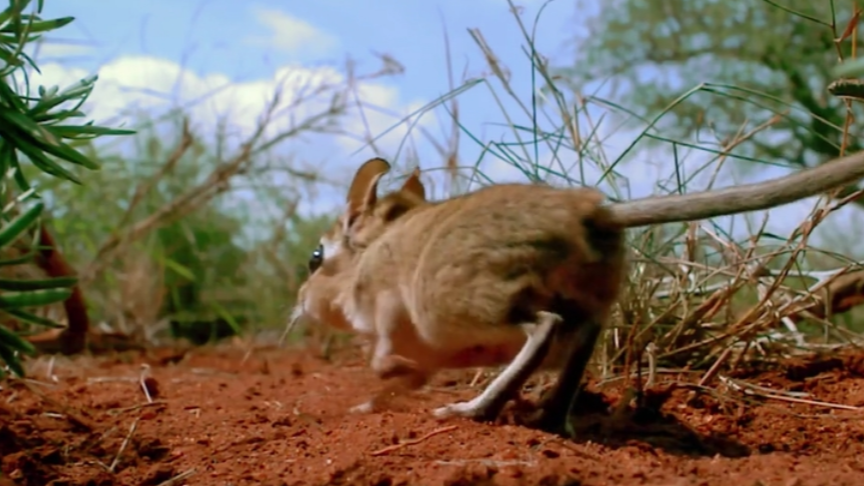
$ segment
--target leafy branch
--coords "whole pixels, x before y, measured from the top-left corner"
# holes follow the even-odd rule
[[[98,126],[91,121],[75,125],[74,119],[87,117],[81,108],[93,91],[98,76],[88,77],[66,88],[38,86],[36,96],[30,93],[29,70],[39,72],[38,66],[24,51],[27,44],[40,40],[43,35],[69,25],[75,18],[67,17],[45,20],[41,15],[45,0],[38,0],[31,9],[32,0],[10,0],[9,5],[0,15],[0,110],[0,195],[4,204],[0,217],[0,267],[32,263],[43,243],[39,237],[45,205],[25,174],[25,161],[37,170],[66,181],[83,184],[76,172],[82,168],[98,171],[99,165],[75,148],[76,144],[105,135],[127,135],[135,132]],[[38,316],[29,310],[69,299],[78,281],[73,276],[37,280],[0,279],[0,310],[10,318],[0,324],[0,356],[10,371],[20,376],[25,374],[19,358],[21,354],[33,355],[36,348],[6,324],[11,320],[52,327],[63,327],[50,319]],[[14,244],[30,239],[30,251],[19,257],[10,257]],[[0,367],[0,377],[6,372]]]

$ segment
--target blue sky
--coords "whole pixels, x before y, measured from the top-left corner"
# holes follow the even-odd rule
[[[405,74],[369,83],[365,95],[403,115],[449,91],[444,34],[448,32],[455,81],[488,75],[487,62],[466,29],[477,28],[512,74],[512,85],[518,98],[529,106],[532,94],[530,64],[522,50],[527,47],[506,0],[431,0],[422,2],[318,0],[311,2],[264,0],[241,2],[234,0],[125,0],[121,3],[92,0],[48,0],[45,17],[74,16],[77,20],[43,44],[39,58],[46,84],[65,84],[98,71],[101,77],[88,111],[101,122],[130,104],[157,112],[168,105],[200,96],[215,86],[231,85],[231,94],[198,114],[197,123],[206,124],[227,110],[239,109],[238,123],[250,123],[265,101],[262,94],[272,87],[278,74],[301,68],[312,74],[324,66],[337,71],[348,55],[357,62],[358,71],[373,71],[381,64],[376,54],[389,54],[405,67]],[[531,122],[494,80],[490,86],[479,85],[459,97],[462,125],[485,141],[513,137],[510,130],[494,126],[507,120],[495,97],[502,99],[507,113],[516,124]],[[581,1],[581,15],[574,0],[554,0],[546,5],[537,29],[536,48],[554,64],[566,63],[574,46],[569,42],[584,24],[585,8],[599,8],[600,2]],[[281,149],[295,153],[306,166],[325,167],[346,181],[355,166],[375,153],[368,148],[356,155],[352,146],[318,138],[309,144],[291,144]],[[626,168],[633,197],[651,194],[659,177],[670,175],[671,148],[649,150],[638,147]],[[605,144],[611,159],[632,141],[635,132],[619,130],[600,109],[591,113],[594,120],[607,118],[600,130],[609,136]],[[812,200],[773,211],[769,228],[781,232],[794,226],[813,208]],[[338,203],[338,193],[325,192],[304,202],[307,210],[330,210]],[[524,23],[531,29],[542,0],[516,0]],[[484,169],[501,181],[520,176],[489,157]],[[447,137],[440,127],[449,128],[446,111],[439,109],[426,123],[441,138]],[[417,149],[423,165],[440,166],[442,161],[430,147],[420,142]],[[481,148],[462,137],[462,163],[474,163]],[[386,129],[399,119],[379,116],[373,131]],[[401,135],[397,132],[383,155],[393,157]],[[784,173],[780,168],[757,173],[758,180]],[[693,155],[687,164],[699,165],[705,158]],[[539,155],[546,161],[552,156],[548,151]]]
[[[275,66],[296,61],[307,63],[340,61],[347,53],[360,62],[376,63],[371,52],[389,53],[405,65],[407,73],[397,81],[401,92],[407,97],[421,97],[447,89],[443,29],[448,29],[456,68],[476,71],[484,67],[479,51],[465,31],[470,27],[480,28],[487,40],[508,60],[522,58],[519,48],[522,44],[505,0],[440,0],[425,2],[404,2],[392,0],[357,2],[322,0],[311,2],[264,0],[243,3],[232,0],[133,0],[121,2],[103,2],[95,0],[47,1],[46,16],[73,15],[77,20],[62,32],[62,39],[93,47],[93,51],[65,59],[66,63],[93,69],[121,55],[150,55],[178,61],[187,57],[186,66],[200,74],[221,73],[238,80],[268,76]],[[579,25],[571,1],[555,0],[548,5],[542,18],[538,47],[547,55],[566,52],[567,32]],[[285,46],[275,42],[270,45],[255,41],[269,37],[267,19],[277,23],[280,12],[303,22],[330,40],[326,45]],[[526,20],[530,23],[542,1],[515,2],[523,6]]]
[[[532,93],[530,62],[523,51],[527,46],[506,0],[403,2],[380,0],[372,2],[281,2],[270,0],[242,3],[231,0],[97,2],[93,0],[47,1],[46,17],[73,15],[77,20],[41,46],[38,60],[48,78],[45,84],[69,82],[90,73],[101,72],[89,113],[100,121],[120,110],[123,103],[141,96],[129,96],[128,87],[160,93],[176,102],[174,79],[155,79],[173,63],[196,78],[185,86],[211,87],[226,82],[251,84],[274,79],[274,74],[287,66],[340,66],[349,55],[360,72],[374,71],[380,65],[379,54],[391,55],[405,67],[404,74],[375,81],[375,87],[388,92],[373,96],[404,115],[449,91],[445,29],[448,36],[455,85],[490,74],[485,57],[466,29],[477,28],[511,74],[511,84],[520,101],[530,106]],[[493,88],[481,83],[460,96],[460,121],[466,129],[483,140],[512,138],[511,130],[499,127],[507,118],[526,126],[530,121],[492,79]],[[567,62],[571,36],[582,25],[570,0],[555,0],[545,5],[537,27],[536,49],[556,62]],[[399,156],[393,143],[387,153],[330,150],[330,143],[313,147],[290,147],[316,165],[342,163],[352,167],[373,155]],[[515,1],[526,27],[532,29],[543,0]],[[444,140],[450,127],[447,112],[438,108],[435,119],[424,118],[439,140]],[[463,136],[462,163],[473,164],[480,155],[482,147]],[[417,150],[424,163],[440,167],[441,158],[420,140]],[[487,164],[484,169],[504,178],[523,179],[517,172],[508,175],[508,166],[496,171]],[[397,116],[376,123],[378,133],[398,122]],[[126,91],[108,95],[115,84],[125,85]],[[505,105],[506,118],[498,103]],[[220,81],[205,82],[209,76]],[[63,71],[53,68],[56,62]]]

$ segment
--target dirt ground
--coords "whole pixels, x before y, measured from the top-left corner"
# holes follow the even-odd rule
[[[661,373],[640,407],[615,409],[624,383],[590,384],[578,424],[578,438],[567,440],[517,425],[521,405],[511,407],[496,424],[481,424],[462,419],[436,420],[428,410],[449,401],[471,398],[482,384],[471,387],[472,372],[442,374],[428,389],[393,404],[392,411],[363,415],[346,412],[380,385],[356,355],[346,355],[327,361],[302,351],[272,350],[247,353],[235,347],[215,347],[182,353],[166,349],[153,353],[116,355],[111,357],[43,358],[31,364],[31,380],[7,383],[0,393],[0,485],[300,485],[679,485],[861,485],[864,478],[864,415],[853,407],[864,406],[864,351],[833,352],[827,356],[790,360],[760,371],[739,371],[734,377],[738,383],[760,386],[753,395],[717,380],[708,389],[695,386],[698,376]],[[541,376],[524,395],[533,400],[544,383]],[[146,381],[149,398],[140,383]]]

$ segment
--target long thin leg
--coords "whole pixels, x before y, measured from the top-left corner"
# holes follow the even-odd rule
[[[540,311],[537,316],[537,323],[522,325],[527,335],[526,342],[513,360],[484,390],[480,395],[467,402],[458,402],[435,409],[432,414],[440,418],[457,415],[481,421],[494,420],[508,400],[519,391],[525,382],[540,365],[548,352],[558,324],[562,322],[561,317],[556,314]]]
[[[531,421],[539,428],[548,432],[572,434],[572,428],[569,420],[572,407],[576,401],[584,374],[603,326],[595,318],[584,322],[581,328],[575,333],[573,342],[570,348],[570,353],[554,387],[540,405],[539,414]]]

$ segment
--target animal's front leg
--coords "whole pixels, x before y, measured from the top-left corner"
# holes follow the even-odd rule
[[[494,420],[511,397],[516,394],[531,375],[540,365],[548,352],[557,326],[562,322],[561,317],[556,314],[545,312],[538,312],[536,323],[528,323],[521,325],[527,334],[527,340],[517,355],[505,369],[475,398],[466,402],[458,402],[435,409],[432,414],[440,418],[457,415],[481,421]]]
[[[414,361],[406,357],[394,354],[394,340],[405,339],[406,328],[399,328],[406,325],[406,314],[397,296],[390,294],[382,294],[376,302],[376,308],[374,328],[376,333],[373,339],[373,346],[370,366],[375,374],[382,379],[395,379],[394,383],[386,385],[383,390],[373,396],[370,400],[352,408],[351,411],[364,413],[371,412],[377,409],[389,398],[395,395],[409,392],[425,385],[429,378],[429,374]]]
[[[353,407],[349,411],[353,413],[370,413],[381,409],[389,399],[399,395],[405,394],[423,387],[429,380],[430,374],[418,369],[414,372],[394,377],[392,382],[387,384],[369,400]]]
[[[405,356],[394,354],[394,347],[404,348],[405,343],[411,339],[411,332],[413,328],[398,292],[387,292],[379,294],[376,303],[373,326],[375,333],[372,355],[370,366],[379,378],[384,379],[416,374],[419,367],[415,361]]]

